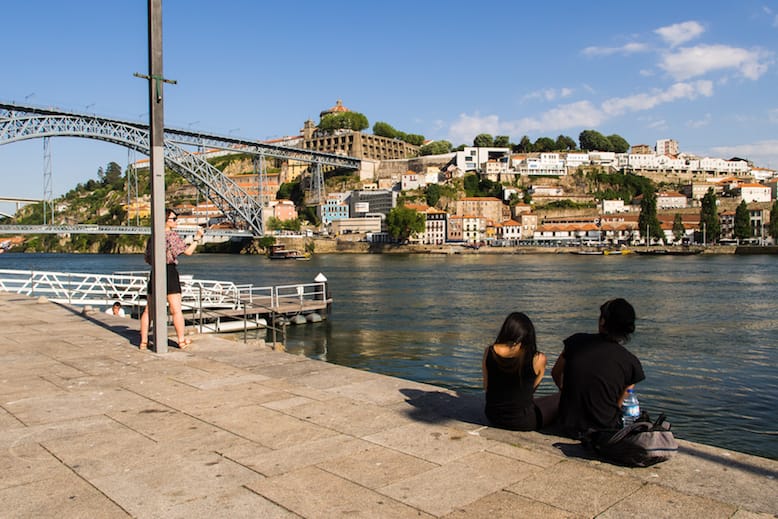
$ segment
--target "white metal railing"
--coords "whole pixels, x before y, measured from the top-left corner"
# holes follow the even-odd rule
[[[43,296],[54,302],[76,305],[108,305],[118,301],[125,305],[136,306],[145,306],[149,271],[134,271],[103,274],[0,269],[0,291],[15,293],[36,297]],[[182,306],[192,309],[216,308],[231,309],[243,308],[247,306],[275,310],[287,303],[299,303],[301,307],[306,303],[326,299],[326,284],[321,282],[271,287],[256,287],[250,284],[238,284],[224,281],[195,279],[191,276],[181,275]]]
[[[302,306],[309,301],[324,300],[326,296],[326,288],[324,283],[316,283],[289,285],[284,285],[275,287],[275,306],[278,307],[285,303],[298,303]]]

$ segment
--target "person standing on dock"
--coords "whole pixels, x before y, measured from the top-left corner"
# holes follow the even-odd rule
[[[574,438],[580,438],[590,429],[616,429],[620,428],[621,406],[628,389],[634,388],[635,384],[645,379],[643,368],[638,358],[624,347],[635,329],[635,310],[625,299],[617,298],[605,302],[600,308],[597,334],[577,333],[564,340],[564,348],[552,369],[552,376],[561,393],[559,408],[559,423],[564,434]]]
[[[191,339],[185,338],[185,323],[182,310],[182,301],[180,280],[177,268],[178,256],[182,254],[189,256],[193,254],[204,233],[203,229],[199,228],[193,240],[188,246],[175,230],[177,225],[177,215],[172,209],[166,209],[165,234],[166,252],[167,300],[177,337],[179,348],[186,349],[191,343]],[[140,342],[139,347],[142,351],[148,348],[149,320],[149,305],[147,304],[141,316],[140,323]],[[147,264],[151,264],[151,252],[152,240],[148,240],[144,257]],[[149,281],[148,294],[152,294],[152,286]]]

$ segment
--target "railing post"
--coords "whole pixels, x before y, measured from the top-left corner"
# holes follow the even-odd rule
[[[244,327],[243,334],[243,341],[245,345],[247,342],[247,306],[245,302],[242,302],[243,308],[243,329]]]
[[[202,301],[202,297],[203,289],[202,285],[198,285],[198,311],[199,333],[202,334],[203,332],[203,323],[202,308],[203,306]]]

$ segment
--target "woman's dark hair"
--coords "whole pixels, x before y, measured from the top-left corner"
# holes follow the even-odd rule
[[[507,316],[493,344],[503,344],[514,345],[521,344],[522,355],[519,358],[519,367],[523,366],[527,361],[531,361],[537,352],[536,337],[535,327],[527,315],[521,312],[513,312]]]
[[[167,220],[171,215],[178,216],[176,212],[172,209],[169,208],[165,210],[165,219]]]
[[[625,342],[629,340],[630,336],[635,330],[635,323],[636,315],[633,306],[622,298],[617,298],[605,302],[600,308],[600,312],[601,326],[606,336],[619,342]]]

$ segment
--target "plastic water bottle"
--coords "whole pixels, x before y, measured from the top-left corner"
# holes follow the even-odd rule
[[[622,410],[622,425],[625,427],[635,422],[640,416],[640,411],[639,402],[635,394],[633,389],[627,389],[627,395],[623,402],[621,410]]]

